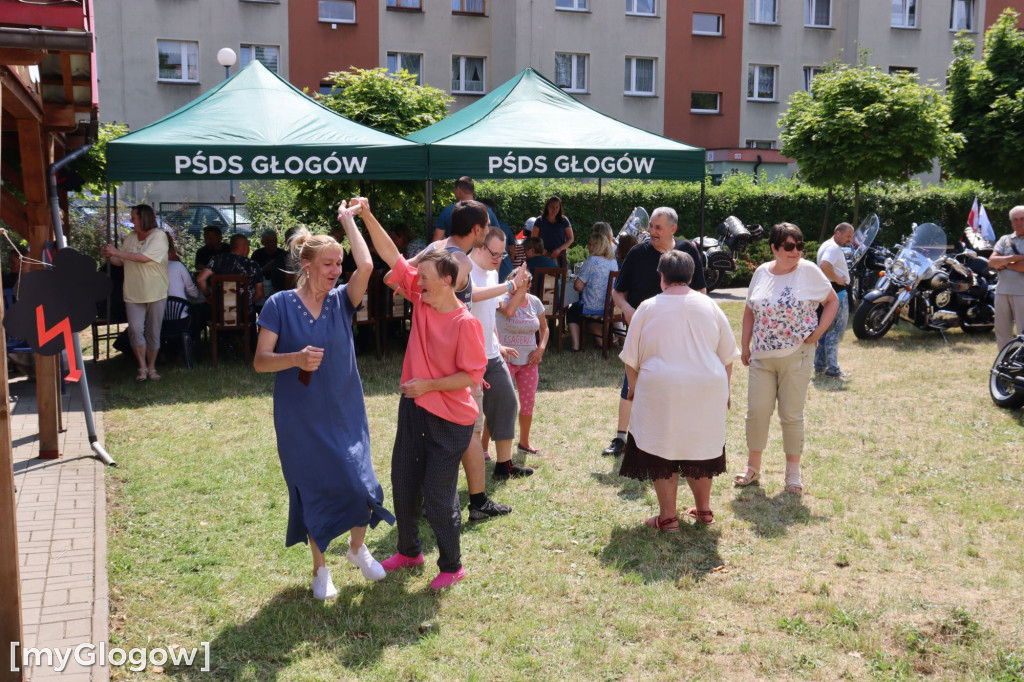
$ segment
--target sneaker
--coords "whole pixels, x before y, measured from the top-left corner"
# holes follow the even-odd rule
[[[524,467],[513,464],[511,469],[506,468],[502,462],[496,465],[492,476],[496,480],[506,480],[510,478],[524,478],[530,476],[534,473],[534,469],[528,467]]]
[[[359,568],[364,578],[371,581],[378,581],[384,578],[386,573],[381,564],[374,559],[365,544],[362,544],[357,552],[353,553],[351,549],[347,552],[346,557],[348,561]]]
[[[625,443],[621,438],[615,437],[612,440],[609,446],[602,451],[602,456],[610,456],[617,457],[621,455],[625,447]]]
[[[330,573],[326,566],[321,566],[312,580],[312,590],[314,599],[323,600],[337,597],[337,591],[331,578]]]
[[[460,567],[457,572],[440,572],[436,578],[430,584],[430,588],[434,590],[439,590],[452,587],[464,578],[465,574],[464,567]]]
[[[483,505],[477,506],[471,503],[469,506],[469,521],[481,521],[493,517],[506,515],[512,512],[512,507],[507,505],[497,503],[489,498]]]
[[[847,379],[853,376],[849,373],[841,370],[837,372],[826,372],[823,374],[827,377],[832,378]]]
[[[394,555],[380,563],[381,567],[387,572],[391,572],[403,568],[417,566],[424,563],[424,557],[422,553],[413,558],[405,556],[399,553],[395,553]]]

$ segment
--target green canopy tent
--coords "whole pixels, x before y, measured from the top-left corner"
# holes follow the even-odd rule
[[[319,104],[255,60],[222,84],[158,121],[107,144],[107,178],[112,181],[147,181],[225,179],[306,179],[313,178],[419,180],[426,179],[427,158],[424,146],[353,122]]]
[[[624,123],[587,107],[531,68],[527,68],[473,104],[428,127],[409,135],[406,139],[428,145],[429,179],[454,178],[466,175],[479,179],[543,177],[671,179],[703,182],[705,177],[705,151],[701,148],[693,147]]]

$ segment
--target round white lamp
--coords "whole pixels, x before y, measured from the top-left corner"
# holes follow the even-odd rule
[[[235,52],[231,48],[225,47],[219,50],[217,54],[217,60],[219,64],[225,68],[225,78],[229,77],[230,73],[230,67],[236,63],[237,57]]]

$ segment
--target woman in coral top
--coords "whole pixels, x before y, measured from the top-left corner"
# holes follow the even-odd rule
[[[387,572],[424,563],[419,532],[421,509],[435,534],[439,552],[438,564],[440,571],[429,587],[436,590],[452,586],[464,577],[460,548],[461,511],[458,504],[457,483],[461,458],[470,443],[478,411],[471,389],[482,380],[487,363],[481,324],[456,297],[454,287],[458,277],[458,265],[451,253],[438,249],[422,255],[416,267],[410,266],[371,212],[366,198],[355,198],[350,203],[364,223],[378,255],[393,269],[388,284],[395,284],[413,306],[412,325],[402,371],[397,431],[392,458],[392,482],[395,512],[399,532],[398,553],[380,563]]]

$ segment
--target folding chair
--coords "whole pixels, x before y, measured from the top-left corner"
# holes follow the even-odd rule
[[[568,273],[567,268],[536,268],[534,272],[534,283],[532,293],[540,299],[544,306],[544,313],[546,322],[554,322],[559,351],[562,351],[562,336],[565,329],[565,313],[563,303],[565,285]]]
[[[211,364],[217,366],[218,334],[229,332],[239,332],[243,334],[244,354],[247,363],[250,359],[250,342],[251,326],[248,276],[244,275],[214,275],[209,278],[213,297],[209,330],[211,346]]]

